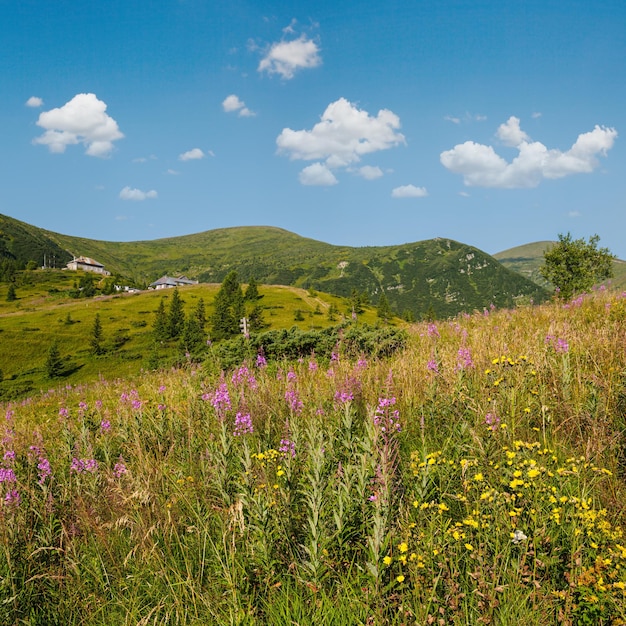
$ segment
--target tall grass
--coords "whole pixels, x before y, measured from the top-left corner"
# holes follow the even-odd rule
[[[622,536],[625,456],[626,364],[626,300],[600,292],[569,303],[464,316],[448,322],[416,325],[406,352],[386,360],[349,359],[339,350],[330,360],[310,359],[256,366],[254,360],[226,373],[193,365],[146,375],[138,381],[104,381],[79,388],[61,388],[30,400],[3,406],[0,483],[0,624],[626,624],[626,538]]]

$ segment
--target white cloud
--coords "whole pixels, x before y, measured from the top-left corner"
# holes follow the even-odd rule
[[[470,194],[464,191],[461,191],[457,194],[463,197],[470,197]]]
[[[228,113],[233,112],[238,112],[238,117],[252,117],[256,115],[256,113],[247,108],[242,100],[240,100],[238,96],[234,94],[230,94],[222,103],[222,106],[224,111]]]
[[[373,180],[382,177],[384,174],[380,167],[376,166],[371,166],[367,165],[358,169],[358,174],[362,177],[367,180]]]
[[[337,179],[327,166],[321,163],[315,163],[304,168],[299,175],[299,180],[303,185],[314,186],[331,186],[338,183]]]
[[[458,125],[461,121],[460,118],[448,115],[446,115],[445,117],[444,115],[444,120],[449,121],[453,123]]]
[[[526,142],[530,141],[530,137],[520,128],[520,119],[512,115],[507,121],[499,126],[496,135],[506,145],[510,147],[518,147],[522,142]]]
[[[32,96],[26,101],[25,105],[29,107],[36,108],[40,107],[43,105],[43,101],[40,97]]]
[[[615,129],[596,125],[593,131],[580,134],[570,149],[564,152],[557,149],[549,149],[540,142],[532,141],[519,126],[519,119],[512,117],[498,128],[498,137],[504,142],[517,148],[519,154],[509,163],[495,152],[493,147],[468,141],[440,154],[441,164],[452,172],[463,175],[465,185],[498,188],[525,188],[536,187],[544,179],[554,179],[580,173],[591,173],[598,165],[597,156],[606,156],[618,135]]]
[[[575,210],[573,211],[568,212],[568,217],[573,218],[577,218],[581,216],[581,212]]]
[[[197,160],[202,159],[206,156],[202,150],[198,148],[194,148],[190,150],[179,155],[179,160],[182,161]]]
[[[278,74],[284,79],[292,79],[297,71],[301,69],[314,68],[321,65],[322,61],[319,55],[319,46],[315,41],[303,35],[297,39],[289,41],[283,41],[272,44],[269,50],[259,63],[258,69],[259,73],[265,71],[269,74]]]
[[[531,116],[533,119],[537,119],[541,117],[542,115],[542,113],[540,112],[533,112]]]
[[[141,201],[148,199],[155,199],[159,196],[155,190],[151,190],[146,192],[139,189],[134,189],[127,186],[120,191],[119,197],[124,200]]]
[[[166,170],[166,174],[171,175],[179,175],[179,172],[175,170],[170,168],[171,169]]]
[[[404,136],[398,132],[400,125],[399,117],[389,110],[380,110],[376,116],[370,116],[367,111],[361,110],[344,98],[340,99],[328,105],[319,122],[310,130],[293,130],[285,127],[276,140],[279,153],[288,155],[291,160],[324,160],[324,167],[328,170],[347,167],[359,161],[363,155],[390,148],[406,142]],[[376,167],[365,171],[373,174]]]
[[[425,187],[417,187],[411,184],[403,186],[401,186],[393,189],[391,195],[394,198],[417,198],[426,197],[428,193]]]
[[[119,129],[116,121],[106,113],[107,105],[91,93],[78,94],[63,106],[41,113],[36,124],[45,129],[45,133],[33,141],[37,144],[47,145],[51,152],[63,153],[68,145],[73,145],[81,143],[86,146],[86,154],[98,157],[107,157],[113,148],[113,142],[124,137],[123,133]]]

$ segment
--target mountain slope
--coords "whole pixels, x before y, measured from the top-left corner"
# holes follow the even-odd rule
[[[494,305],[500,307],[513,306],[519,299],[541,301],[548,295],[543,289],[476,248],[448,239],[437,239],[395,246],[354,248],[323,243],[274,227],[238,227],[215,230],[179,237],[137,242],[106,242],[68,236],[31,227],[30,231],[52,241],[73,255],[89,256],[104,264],[108,270],[130,277],[136,282],[146,284],[165,274],[183,274],[204,282],[221,282],[228,271],[236,269],[244,282],[253,277],[260,283],[289,285],[322,291],[341,296],[349,296],[355,291],[366,294],[375,304],[384,291],[393,310],[401,314],[406,312],[418,317],[429,311],[441,317]]]

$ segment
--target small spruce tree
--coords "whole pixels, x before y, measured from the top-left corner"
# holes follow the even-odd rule
[[[45,369],[47,377],[51,379],[61,377],[64,371],[63,361],[61,357],[57,342],[55,340],[49,348],[45,364]]]
[[[168,321],[165,307],[164,298],[162,297],[160,301],[159,306],[155,314],[155,317],[153,325],[153,334],[155,341],[159,342],[164,341],[168,338]]]
[[[102,345],[103,332],[100,318],[99,313],[96,313],[93,324],[91,332],[90,343],[90,350],[92,354],[97,356],[104,353],[104,349]]]
[[[232,271],[225,278],[214,300],[214,311],[211,317],[211,334],[216,339],[224,339],[238,334],[240,330],[239,326],[240,320],[245,314],[244,299],[243,294],[236,270]]]
[[[377,310],[377,317],[381,319],[386,322],[392,317],[392,312],[386,295],[383,291],[378,301]]]
[[[8,289],[6,299],[7,302],[12,302],[16,300],[17,298],[15,287],[13,283],[10,283]]]

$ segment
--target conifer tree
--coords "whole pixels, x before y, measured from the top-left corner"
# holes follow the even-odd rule
[[[168,321],[165,308],[164,298],[162,297],[160,301],[159,306],[155,314],[155,317],[153,325],[153,329],[154,339],[158,342],[165,341],[168,337]]]
[[[96,313],[93,324],[91,333],[90,342],[91,353],[96,356],[105,353],[102,345],[102,339],[103,335],[102,326],[100,318],[99,313]]]
[[[46,375],[50,378],[57,378],[63,375],[64,370],[63,363],[59,350],[57,342],[55,340],[50,347],[47,356],[45,364]]]
[[[392,312],[386,295],[383,291],[378,301],[377,310],[377,317],[385,321],[387,321],[392,317]]]
[[[194,315],[196,318],[201,331],[204,332],[206,324],[206,312],[203,298],[199,298],[198,302],[194,311]]]
[[[6,299],[7,302],[12,302],[16,300],[17,298],[15,287],[13,283],[10,283],[8,289]]]
[[[185,321],[184,327],[182,332],[181,341],[181,349],[190,354],[196,353],[202,346],[204,342],[204,334],[201,328],[196,315],[190,315]]]
[[[245,301],[255,302],[260,298],[258,290],[258,286],[256,281],[254,277],[252,277],[249,282],[248,286],[245,293]]]
[[[184,304],[181,298],[177,287],[175,287],[173,293],[167,318],[167,334],[170,339],[176,339],[180,336],[184,327],[185,319],[185,315],[183,306]]]
[[[236,271],[232,271],[225,278],[215,298],[214,305],[214,311],[211,317],[211,326],[212,336],[216,339],[224,339],[239,333],[239,327],[240,319],[245,316],[244,299],[243,295]]]

